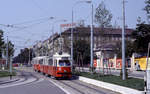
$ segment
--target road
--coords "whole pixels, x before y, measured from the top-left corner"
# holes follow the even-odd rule
[[[32,68],[28,67],[29,68],[24,67],[20,68],[17,68],[18,72],[19,70],[20,76],[19,74],[20,80],[16,82],[10,83],[3,85],[0,86],[0,94],[120,94],[116,92],[115,92],[102,88],[89,84],[82,82],[76,79],[76,77],[74,77],[70,80],[60,79],[62,80],[56,80],[53,78],[48,77],[39,73],[34,72]]]
[[[19,71],[21,72],[20,75],[19,74],[21,80],[20,80],[16,82],[10,83],[3,85],[0,86],[0,94],[50,94],[48,93],[55,94],[65,94],[65,92],[60,89],[54,85],[54,84],[49,81],[43,79],[35,76],[33,73],[24,71]]]

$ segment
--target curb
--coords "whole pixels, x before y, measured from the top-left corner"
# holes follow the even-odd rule
[[[15,82],[21,79],[18,78],[16,79],[15,79],[7,81],[0,82],[0,85],[10,83]]]
[[[117,92],[124,94],[144,94],[144,91],[141,91],[133,89],[130,88],[117,85],[108,83],[106,82],[99,81],[92,79],[80,76],[79,75],[79,80],[93,85],[107,89]]]

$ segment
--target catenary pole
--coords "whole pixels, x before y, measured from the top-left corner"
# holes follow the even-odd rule
[[[74,16],[73,11],[73,7],[72,10],[72,18],[71,31],[71,69],[73,66],[73,19],[74,21],[73,16]]]
[[[91,12],[92,10],[91,15],[91,51],[90,55],[91,53],[90,57],[91,55],[90,60],[91,72],[93,72],[93,43],[94,45],[93,41],[94,43],[93,38],[93,4],[91,2],[91,10],[92,8]]]
[[[6,54],[6,67],[8,67],[8,35],[7,37],[7,41]]]
[[[122,80],[126,80],[126,76],[125,73],[126,75],[125,71],[126,73],[125,68],[125,0],[123,0],[123,19],[122,32]]]

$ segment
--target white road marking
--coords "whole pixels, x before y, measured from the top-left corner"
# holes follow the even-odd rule
[[[58,87],[62,90],[67,94],[72,94],[69,92],[61,86],[51,80],[47,80],[49,81]]]
[[[25,85],[36,84],[44,80],[45,79],[41,78],[37,81],[32,83],[25,84]]]

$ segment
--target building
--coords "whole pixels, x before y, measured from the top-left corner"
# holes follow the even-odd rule
[[[118,28],[119,29],[107,28],[102,29],[100,28],[96,28],[95,26],[94,31],[94,50],[95,52],[100,51],[102,51],[106,53],[112,54],[114,46],[115,48],[117,43],[118,42],[122,40],[122,29]],[[76,27],[74,30],[74,41],[79,40],[85,40],[89,42],[90,44],[90,27]],[[62,36],[64,41],[64,45],[63,44],[64,51],[66,51],[69,49],[65,49],[65,46],[68,44],[68,47],[70,47],[70,38],[71,32],[70,34],[70,29],[67,30],[62,33]],[[133,41],[133,38],[132,40],[131,35],[133,31],[133,29],[126,29],[125,35],[126,39],[126,40]],[[69,43],[65,43],[65,42],[67,42]]]
[[[94,52],[101,51],[106,55],[103,55],[107,58],[112,56],[109,55],[113,55],[113,48],[116,47],[117,42],[121,41],[122,39],[122,29],[118,28],[105,28],[101,29],[101,28],[94,27]],[[49,52],[45,55],[52,55],[53,52],[59,52],[61,49],[63,52],[67,52],[70,53],[71,35],[71,29],[68,29],[66,30],[60,34],[55,34],[48,39],[42,42],[41,43],[39,47],[39,45],[34,47],[38,51],[35,51],[39,53],[38,50],[42,48],[44,49],[48,48],[47,49],[46,53],[47,52]],[[73,36],[73,41],[82,40],[84,40],[90,43],[90,27],[76,27],[73,32],[74,38]],[[126,29],[125,32],[125,36],[126,40],[133,41],[133,38],[132,40],[131,35],[134,30],[132,29]],[[44,50],[41,51],[43,51],[45,52]],[[106,53],[108,54],[105,54]]]

